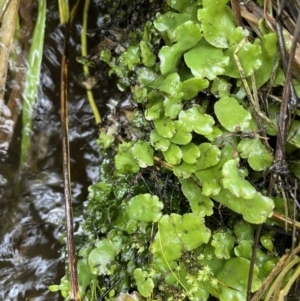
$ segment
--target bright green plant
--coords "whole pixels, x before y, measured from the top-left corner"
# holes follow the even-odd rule
[[[20,165],[23,169],[25,167],[28,152],[31,144],[32,120],[33,116],[33,110],[38,89],[39,83],[39,79],[43,54],[44,39],[47,1],[45,0],[39,2],[38,13],[38,17],[34,31],[31,45],[28,58],[28,71],[26,75],[23,97],[22,120],[23,126],[22,131],[21,154],[21,160]]]
[[[108,277],[112,280],[120,279],[118,290],[137,289],[141,295],[149,300],[208,300],[211,295],[222,301],[234,300],[243,301],[246,297],[250,263],[254,241],[255,225],[267,222],[272,215],[275,207],[273,198],[266,195],[255,186],[254,181],[262,181],[264,172],[273,164],[274,156],[260,135],[261,125],[268,126],[267,134],[277,135],[277,125],[274,116],[278,113],[279,105],[273,104],[268,117],[252,100],[248,101],[246,91],[255,79],[257,89],[269,81],[274,66],[277,40],[276,35],[265,30],[263,36],[254,38],[249,31],[237,26],[227,0],[209,1],[168,0],[166,4],[166,13],[158,13],[153,22],[147,21],[138,43],[131,46],[116,58],[109,50],[103,50],[98,57],[110,66],[110,74],[115,74],[120,78],[118,86],[122,91],[130,87],[134,106],[133,117],[125,126],[143,132],[143,137],[132,135],[131,139],[120,137],[116,125],[102,128],[98,141],[100,148],[108,154],[101,165],[101,182],[89,187],[89,200],[85,203],[84,245],[77,248],[90,269],[87,273],[78,274],[81,279],[88,276],[92,284],[96,276],[101,282]],[[275,253],[271,236],[265,235],[261,237],[262,250],[258,250],[254,265],[251,292],[256,291],[280,257]],[[220,205],[231,210],[230,217],[226,224],[215,219],[215,213]],[[295,148],[299,147],[298,131],[295,135],[290,134],[290,144]],[[250,94],[258,93],[254,88],[249,88]],[[112,300],[113,292],[105,298]],[[291,131],[295,131],[296,125],[292,124]],[[241,71],[247,78],[240,78]],[[156,50],[162,41],[164,45]],[[91,296],[88,289],[86,295]]]

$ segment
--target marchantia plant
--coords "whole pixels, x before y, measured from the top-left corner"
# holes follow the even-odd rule
[[[101,167],[100,183],[90,186],[88,200],[85,204],[83,236],[78,247],[78,269],[83,300],[97,300],[111,285],[116,285],[103,299],[112,301],[120,292],[139,291],[134,295],[126,295],[123,300],[185,300],[202,301],[206,300],[241,301],[246,300],[250,264],[254,243],[255,230],[258,224],[276,225],[271,219],[274,210],[284,214],[284,196],[274,192],[268,196],[265,181],[269,181],[272,173],[270,169],[274,163],[274,146],[270,143],[278,133],[277,118],[281,102],[275,97],[268,99],[268,110],[259,104],[257,95],[262,87],[283,87],[284,77],[277,54],[277,35],[266,27],[263,21],[258,25],[262,36],[257,37],[249,30],[238,26],[227,0],[167,0],[164,6],[165,12],[158,13],[153,21],[147,21],[138,42],[131,44],[119,55],[108,49],[102,50],[98,58],[110,66],[110,73],[119,76],[118,88],[124,91],[130,89],[132,97],[132,110],[128,111],[122,125],[117,122],[102,126],[98,142],[104,157]],[[262,233],[253,268],[251,292],[256,292],[280,258],[273,244],[274,238],[271,231]],[[286,151],[291,154],[299,149],[300,143],[299,121],[292,121]],[[60,289],[67,299],[69,282],[65,277],[59,286],[51,286],[52,290]],[[294,177],[299,177],[299,162],[289,169]],[[293,200],[287,199],[287,206],[291,206]]]

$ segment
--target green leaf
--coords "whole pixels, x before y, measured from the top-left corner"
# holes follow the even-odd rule
[[[173,166],[173,172],[178,178],[182,178],[186,179],[190,177],[196,170],[195,165],[193,164],[189,164],[183,161],[180,164]]]
[[[235,41],[240,41],[243,37],[247,36],[247,32],[241,28],[237,28],[232,11],[227,5],[227,0],[219,0],[213,3],[209,1],[203,1],[203,9],[198,10],[198,20],[202,23],[202,27],[205,39],[212,45],[218,48],[227,48]],[[212,18],[219,21],[216,22],[212,22]]]
[[[171,74],[170,74],[164,79],[159,87],[159,90],[166,93],[170,95],[173,95],[177,93],[181,90],[182,84],[179,77],[178,73],[173,73]]]
[[[209,197],[203,195],[202,192],[201,188],[195,182],[191,180],[186,180],[180,179],[181,184],[181,188],[183,193],[188,200],[190,204],[193,213],[194,213],[202,217],[207,216],[209,216],[213,214],[213,203]]]
[[[144,41],[141,41],[140,44],[140,48],[142,61],[145,66],[147,67],[151,67],[155,65],[157,59],[154,53],[153,53],[151,48],[152,48],[149,44]]]
[[[213,141],[217,138],[223,135],[221,134],[223,133],[221,129],[217,126],[213,126],[213,130],[211,134],[205,136],[209,141]]]
[[[88,262],[91,272],[96,275],[108,275],[112,274],[112,271],[110,270],[110,266],[113,262],[114,261],[117,254],[115,249],[112,243],[107,239],[102,239],[98,244],[97,248],[93,249],[90,253],[88,257]]]
[[[181,13],[183,13],[189,10],[191,6],[196,6],[197,4],[193,1],[187,0],[189,1],[175,0],[167,0],[168,5]]]
[[[270,272],[271,272],[278,262],[278,261],[276,258],[272,258],[272,259],[265,262],[263,266],[264,271],[268,272],[267,273],[268,276]]]
[[[239,243],[244,240],[249,242],[252,244],[254,244],[254,226],[248,223],[241,219],[234,223],[234,231],[236,239],[237,242]]]
[[[298,148],[300,148],[300,121],[294,120],[291,125],[290,127],[288,136],[287,141]]]
[[[237,258],[232,258],[226,261],[222,269],[217,273],[216,277],[221,281],[227,285],[222,287],[222,293],[220,296],[220,301],[237,300],[246,300],[246,293],[248,282],[249,273],[250,261],[244,258],[236,257]],[[254,264],[251,292],[254,292],[260,288],[261,282],[258,277],[258,268]]]
[[[133,86],[131,86],[131,92],[133,96],[133,98],[136,103],[142,103],[142,104],[146,102],[147,100],[147,96],[148,92],[146,88],[143,88],[137,85]]]
[[[164,152],[165,151],[169,148],[170,144],[171,144],[169,139],[162,137],[155,129],[151,131],[150,136],[150,140],[151,144],[155,149],[156,150],[160,150]]]
[[[160,218],[162,215],[161,211],[163,208],[163,204],[156,195],[153,196],[147,193],[145,194],[140,194],[132,198],[131,199],[126,206],[126,211],[130,217],[132,219],[144,222],[157,222]]]
[[[39,87],[41,85],[40,78],[43,54],[45,32],[45,28],[47,9],[47,5],[46,1],[39,1],[38,4],[37,18],[35,21],[35,27],[30,42],[30,48],[27,61],[28,71],[23,74],[24,89],[22,92],[22,116],[22,126],[21,149],[20,167],[24,169],[26,163],[27,157],[31,144],[31,134],[33,126],[33,119],[34,107]],[[16,20],[8,20],[14,18],[12,13],[7,13],[7,15],[12,17],[6,19],[6,25],[1,24],[2,29],[1,46],[3,49],[4,57],[2,58],[7,67],[8,57],[11,45],[13,41],[8,41],[12,38],[7,37],[8,34],[5,29],[5,26],[9,26],[9,24],[15,24]],[[11,0],[4,4],[4,0],[2,0],[0,5],[3,5],[3,13],[9,11],[18,10],[17,6],[10,5]],[[3,69],[1,72],[3,80],[5,86],[6,72],[3,64]],[[3,101],[1,98],[1,112],[3,109]],[[13,61],[17,61],[17,56],[11,60]],[[4,92],[5,87],[1,87]],[[1,23],[3,21],[1,15]],[[4,124],[2,120],[0,124]],[[11,8],[7,9],[8,5]],[[8,43],[8,48],[6,45]]]
[[[109,63],[110,62],[112,57],[111,52],[109,49],[105,49],[101,51],[100,54],[100,60],[101,60],[107,63],[108,65]]]
[[[62,277],[60,281],[60,285],[54,285],[48,286],[48,288],[51,292],[55,292],[59,290],[61,291],[61,296],[62,294],[63,298],[67,298],[68,294],[70,291],[70,282],[67,276],[66,275]]]
[[[165,114],[164,115],[173,119],[177,118],[177,117],[179,113],[182,109],[182,100],[183,94],[181,91],[180,93],[173,95],[175,96],[170,96],[166,97],[163,103],[164,105],[165,110]]]
[[[252,255],[252,245],[249,241],[245,240],[243,240],[239,242],[238,247],[237,245],[234,249],[234,252],[237,257],[242,257],[250,260]]]
[[[177,27],[175,31],[175,38],[177,43],[171,46],[163,46],[159,52],[158,56],[160,60],[160,68],[162,75],[166,75],[175,71],[182,55],[186,51],[194,46],[202,38],[200,26],[198,24],[194,24],[192,21],[188,21],[183,24]]]
[[[154,124],[155,128],[159,134],[163,137],[167,138],[171,138],[175,134],[176,130],[174,122],[169,118],[165,117],[161,118],[156,120],[154,120]]]
[[[49,291],[54,292],[56,292],[60,290],[60,286],[58,285],[52,285],[48,286]],[[69,291],[69,288],[68,289]]]
[[[188,131],[185,128],[184,124],[180,121],[176,120],[174,123],[176,131],[172,138],[170,140],[172,143],[180,145],[185,145],[189,143],[192,139],[192,134]],[[188,161],[187,163],[189,163]]]
[[[99,137],[99,139],[97,139],[97,143],[100,147],[104,149],[104,150],[110,147],[114,141],[115,140],[115,136],[116,132],[117,129],[115,125],[111,125],[107,130],[107,132],[101,131]]]
[[[221,153],[219,161],[216,165],[207,168],[203,170],[196,171],[195,173],[196,177],[200,180],[202,187],[203,194],[207,196],[213,195],[217,195],[220,192],[221,188],[222,171],[223,166],[225,162],[232,159],[232,147],[228,144],[221,149]],[[203,150],[200,149],[202,155]]]
[[[206,79],[195,77],[188,79],[183,82],[181,91],[184,93],[183,98],[185,100],[189,100],[193,98],[198,95],[198,94],[201,90],[206,89],[209,85],[209,81]]]
[[[255,261],[255,265],[259,268],[259,272],[258,276],[260,279],[264,279],[269,275],[270,271],[271,270],[267,270],[270,268],[270,264],[272,264],[272,262],[276,264],[278,262],[279,258],[277,257],[278,258],[271,257],[260,249],[257,249],[256,259]]]
[[[244,178],[241,174],[240,170],[238,168],[238,159],[233,159],[224,163],[222,170],[223,177],[222,182],[223,187],[229,190],[234,196],[239,197],[246,199],[253,199],[256,194],[256,189],[246,180]]]
[[[260,58],[261,56],[261,49],[259,45],[250,43],[251,42],[246,41],[241,47],[239,51],[236,54],[243,70],[242,71],[246,77],[247,77],[253,74],[255,70],[257,70],[262,66],[262,62]],[[238,46],[234,45],[225,52],[225,56],[230,57],[230,64],[228,64],[224,73],[227,76],[236,78],[240,78],[240,74],[237,65],[235,61],[234,54]]]
[[[153,22],[149,21],[146,21],[143,32],[143,40],[146,42],[151,43],[152,39],[152,37],[153,39],[155,35],[156,37],[156,31],[153,25]],[[157,15],[156,16],[157,18]]]
[[[268,197],[262,195],[261,193],[257,192],[254,197],[250,200],[235,196],[225,189],[221,189],[219,195],[213,195],[212,198],[216,201],[227,207],[237,213],[242,214],[243,218],[249,223],[258,224],[264,223],[268,218],[272,216],[274,208],[274,203],[272,199]]]
[[[181,257],[183,246],[175,230],[175,225],[173,221],[181,218],[182,217],[176,214],[172,214],[171,216],[167,215],[162,216],[158,223],[158,231],[154,239],[152,246],[152,251],[155,256],[161,255],[167,262],[175,260]]]
[[[201,143],[198,148],[201,154],[200,158],[197,159],[195,165],[197,170],[201,170],[214,166],[220,161],[221,151],[219,148],[214,145],[210,143]]]
[[[230,92],[232,85],[228,80],[222,77],[218,77],[216,78],[215,78],[212,84],[211,91],[215,97],[219,98],[222,97],[227,96],[231,93]]]
[[[240,153],[240,157],[248,159],[248,162],[252,169],[256,171],[261,171],[265,170],[271,166],[273,161],[273,156],[269,153],[267,149],[259,138],[250,139],[248,138],[244,138],[246,139],[242,139],[237,148]]]
[[[179,26],[188,21],[190,21],[190,15],[188,14],[180,14],[173,12],[168,11],[166,14],[162,14],[158,13],[155,20],[154,21],[154,25],[157,30],[161,32],[166,32],[170,40],[173,41],[175,38],[175,29]]]
[[[205,221],[196,214],[192,213],[187,213],[182,216],[180,222],[179,220],[176,226],[178,236],[179,236],[184,248],[189,251],[195,249],[204,243],[208,243],[210,238],[211,234],[209,229],[205,227]]]
[[[298,97],[299,99],[300,95],[300,82],[298,80],[294,79],[292,79],[292,80],[296,94]],[[284,86],[285,79],[284,77],[283,84]],[[276,69],[279,70],[279,67]],[[275,84],[274,85],[275,87]]]
[[[191,213],[182,216],[177,214],[165,215],[161,218],[158,224],[159,231],[155,238],[153,245],[154,250],[159,253],[163,252],[165,257],[167,261],[171,261],[180,258],[183,250],[190,251],[209,241],[211,234],[209,229],[205,227],[204,219],[200,218],[198,215]]]
[[[87,258],[83,258],[85,259],[79,259],[77,263],[78,278],[80,290],[81,295],[83,296],[85,293],[86,289],[90,283],[90,281],[96,278],[97,277],[93,274],[92,273],[88,264]]]
[[[148,99],[146,103],[146,107],[145,116],[146,120],[154,120],[160,118],[161,115],[163,111],[163,99],[164,99],[160,92],[153,91],[148,94]]]
[[[179,146],[174,144],[171,144],[167,151],[164,152],[164,157],[167,162],[172,165],[176,165],[180,163],[182,158],[182,152]]]
[[[208,135],[212,133],[213,131],[214,120],[210,115],[204,114],[202,112],[202,108],[198,105],[193,105],[192,107],[187,110],[183,111],[181,111],[179,115],[179,119],[184,125],[188,131],[194,131],[199,134],[202,135]]]
[[[223,268],[224,264],[226,261],[225,259],[221,259],[216,257],[215,254],[215,248],[211,246],[210,242],[209,244],[207,244],[201,253],[204,256],[200,255],[197,259],[198,259],[198,263],[202,266],[208,266],[211,270],[214,276],[215,274]]]
[[[116,170],[120,172],[125,174],[130,173],[134,173],[138,171],[140,167],[138,163],[134,158],[130,151],[133,144],[124,142],[118,146],[118,152],[115,157],[115,164]]]
[[[275,60],[277,49],[277,34],[273,33],[271,33],[260,37],[261,47],[261,54],[260,58],[263,63],[263,64],[260,68],[255,71],[255,75],[254,75],[256,83],[257,88],[259,88],[269,80],[273,71],[276,67],[276,66],[274,66],[275,61],[277,66],[278,64],[278,60],[277,63]]]
[[[99,182],[95,184],[88,187],[89,194],[88,197],[90,199],[94,199],[98,201],[106,199],[112,191],[113,185],[103,182]]]
[[[127,66],[129,70],[134,70],[135,66],[140,63],[140,48],[137,46],[130,46],[120,57],[120,63]]]
[[[197,162],[197,159],[200,155],[200,151],[198,146],[197,146],[193,143],[188,143],[187,145],[181,146],[182,153],[183,157],[182,157],[185,162],[189,164],[193,164]]]
[[[209,0],[203,0],[202,3],[203,7],[208,8],[214,7],[215,5],[215,11],[222,10],[225,8],[228,2],[228,0],[219,0],[216,2],[212,2]]]
[[[238,128],[243,131],[249,127],[250,121],[252,118],[250,112],[244,109],[238,102],[235,98],[226,96],[228,97],[223,97],[218,101],[216,102],[214,107],[217,118],[224,128],[231,132],[236,132]]]
[[[132,218],[127,212],[124,207],[123,205],[121,208],[122,209],[113,213],[119,216],[114,220],[114,225],[116,228],[121,230],[124,231],[129,234],[133,234],[137,232],[140,228],[141,229],[142,222]]]
[[[274,87],[283,86],[285,82],[285,74],[282,68],[278,67],[276,70],[274,82]],[[296,90],[297,92],[297,87]]]
[[[133,275],[136,281],[136,285],[137,285],[139,293],[144,297],[146,298],[150,297],[153,291],[154,286],[154,282],[153,281],[149,276],[149,274],[145,271],[141,271],[143,270],[139,268],[134,270]]]
[[[215,253],[216,257],[222,259],[222,258],[227,259],[231,258],[231,253],[235,243],[235,241],[234,237],[229,229],[227,229],[226,232],[219,232],[213,235],[213,238],[211,244],[215,249]]]
[[[300,179],[300,161],[298,160],[290,162],[291,163],[292,163],[290,167],[289,167],[291,172],[294,173],[295,176],[299,179]]]
[[[145,168],[149,166],[153,166],[154,163],[153,158],[153,154],[154,152],[150,144],[150,143],[139,140],[132,146],[131,152],[134,158],[138,163],[141,168]]]
[[[272,236],[269,234],[265,234],[267,235],[262,235],[260,238],[260,242],[264,248],[271,252],[274,252],[274,246]]]
[[[147,86],[149,85],[159,78],[159,77],[156,72],[149,68],[141,67],[142,68],[138,68],[136,72],[137,72],[138,80],[142,85]]]
[[[184,59],[186,64],[191,70],[192,74],[196,77],[203,78],[201,79],[207,78],[211,80],[215,79],[219,75],[223,74],[225,70],[225,66],[227,66],[229,62],[229,57],[223,56],[223,51],[220,49],[214,47],[209,44],[203,39],[195,46],[184,54]]]

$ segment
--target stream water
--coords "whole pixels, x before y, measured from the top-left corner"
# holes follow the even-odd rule
[[[0,155],[0,301],[22,301],[63,300],[59,293],[49,293],[47,286],[53,284],[59,284],[60,280],[64,273],[64,245],[60,242],[64,229],[64,208],[62,174],[62,163],[60,133],[60,65],[64,34],[59,24],[57,1],[51,1],[47,9],[47,20],[43,62],[38,95],[35,107],[33,141],[31,152],[32,161],[31,168],[24,171],[19,175],[19,169],[21,122],[18,122],[9,151]],[[98,179],[99,154],[95,139],[90,139],[94,131],[94,122],[91,111],[86,99],[86,91],[77,84],[76,77],[82,70],[82,66],[75,62],[75,57],[80,54],[80,34],[81,26],[79,22],[73,29],[72,37],[70,41],[70,55],[69,128],[71,155],[71,170],[73,201],[76,209],[86,198],[88,185],[94,182]],[[95,98],[100,108],[105,108],[105,104],[111,97],[111,91],[100,87],[95,90]],[[17,194],[17,184],[19,177],[20,183]],[[75,218],[75,222],[79,223],[81,218]],[[81,21],[81,13],[79,8],[79,21]]]

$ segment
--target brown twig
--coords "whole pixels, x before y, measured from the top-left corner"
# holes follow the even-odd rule
[[[71,186],[70,171],[70,156],[68,132],[68,44],[73,20],[77,6],[78,6],[79,0],[78,0],[72,12],[70,20],[69,20],[65,30],[64,47],[62,58],[61,73],[61,91],[60,95],[61,99],[61,115],[62,137],[63,168],[64,195],[65,203],[66,230],[67,234],[67,244],[69,264],[69,270],[71,286],[71,296],[70,300],[75,301],[80,301],[81,299],[80,295],[76,260],[73,225],[72,206]]]
[[[253,249],[250,263],[249,270],[247,288],[247,301],[250,301],[251,297],[251,291],[253,276],[254,267],[255,265],[256,253],[259,241],[260,234],[261,232],[262,224],[259,224],[256,230],[255,239],[253,247]]]
[[[239,0],[231,0],[231,5],[236,21],[237,25],[243,27],[244,27],[244,25],[242,21],[241,10],[239,3]]]

